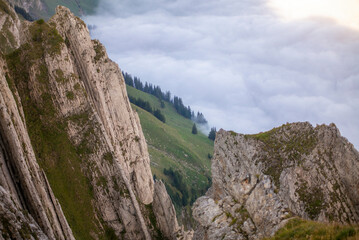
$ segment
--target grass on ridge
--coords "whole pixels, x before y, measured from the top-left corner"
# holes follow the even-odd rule
[[[285,240],[289,239],[302,240],[346,240],[359,240],[359,226],[342,225],[334,223],[324,223],[312,221],[309,221],[297,218],[292,219],[281,229],[271,238],[265,240]]]

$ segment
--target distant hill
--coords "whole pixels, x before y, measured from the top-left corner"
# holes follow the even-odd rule
[[[55,12],[55,8],[59,5],[65,6],[71,10],[75,15],[80,16],[84,15],[93,14],[98,4],[99,0],[8,0],[12,5],[18,7],[17,12],[24,16],[22,9],[26,11],[34,20],[42,18],[48,20]]]
[[[177,211],[181,210],[183,205],[188,206],[198,197],[204,194],[211,183],[210,176],[210,170],[211,160],[207,157],[213,155],[213,142],[205,135],[199,132],[196,134],[192,134],[192,130],[193,122],[177,113],[175,108],[168,102],[164,102],[164,108],[161,108],[161,103],[159,99],[152,95],[145,93],[127,85],[127,93],[130,98],[139,98],[150,103],[152,109],[159,109],[164,115],[166,119],[166,123],[161,122],[152,114],[133,104],[132,105],[133,109],[139,114],[142,128],[147,142],[151,161],[151,169],[156,178],[164,180],[169,193],[175,205]],[[188,190],[188,195],[187,199],[183,201],[183,188]],[[184,186],[177,186],[182,184],[178,183],[178,173]]]

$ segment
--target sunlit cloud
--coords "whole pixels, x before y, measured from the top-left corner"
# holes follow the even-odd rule
[[[283,17],[288,20],[295,20],[308,18],[313,17],[323,17],[332,19],[345,26],[354,28],[359,29],[359,0],[270,0],[269,5],[277,11]]]

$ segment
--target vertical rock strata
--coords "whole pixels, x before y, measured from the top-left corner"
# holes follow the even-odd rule
[[[1,197],[0,212],[0,225],[3,238],[4,237],[19,239],[26,238],[30,235],[43,239],[47,236],[51,239],[74,239],[72,233],[62,212],[61,207],[53,196],[52,190],[48,186],[46,177],[40,169],[35,157],[27,131],[21,106],[17,104],[17,98],[9,88],[12,87],[9,75],[5,71],[6,67],[6,63],[2,54],[0,54],[0,193]],[[20,24],[13,10],[6,5],[2,5],[7,11],[0,11],[0,19],[6,19],[8,31],[7,34],[12,36],[10,43],[5,49],[1,50],[6,52],[19,46],[20,42]]]
[[[175,209],[173,204],[166,190],[164,183],[161,181],[156,180],[155,185],[153,206],[153,210],[158,226],[161,231],[162,236],[167,239],[190,240],[193,238],[193,230],[189,231],[184,230],[183,226],[179,226],[177,221]]]
[[[91,40],[87,27],[82,20],[72,14],[67,8],[58,7],[55,14],[48,23],[41,20],[33,23],[24,22],[20,23],[13,11],[9,8],[15,19],[11,23],[16,42],[0,54],[0,138],[1,147],[0,164],[0,194],[5,197],[0,199],[0,230],[7,233],[6,238],[17,238],[19,230],[24,233],[18,238],[30,238],[26,233],[41,239],[97,239],[101,238],[138,239],[159,238],[166,229],[163,218],[170,221],[170,226],[177,230],[177,234],[170,234],[171,229],[164,234],[171,239],[190,239],[188,234],[178,227],[173,206],[163,185],[157,184],[160,189],[158,196],[167,196],[166,201],[154,201],[154,184],[150,167],[150,161],[145,140],[137,114],[133,112],[127,96],[125,85],[120,68],[109,59],[103,46],[96,40]],[[173,211],[159,215],[153,209],[172,209]],[[5,11],[0,18],[4,19]]]
[[[351,143],[341,136],[335,125],[321,125],[314,128],[308,123],[294,123],[284,125],[267,132],[254,135],[245,135],[220,130],[216,137],[214,156],[212,160],[212,172],[213,184],[207,194],[196,201],[193,208],[193,216],[201,225],[195,233],[194,239],[259,239],[273,234],[293,216],[298,216],[303,218],[327,222],[359,223],[359,155]]]

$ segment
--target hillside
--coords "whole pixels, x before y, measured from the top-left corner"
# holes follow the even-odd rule
[[[137,112],[140,118],[142,128],[147,142],[151,160],[151,168],[153,173],[157,178],[162,179],[169,185],[173,192],[169,191],[170,194],[175,203],[176,208],[180,207],[180,203],[174,199],[174,194],[178,193],[182,198],[182,195],[178,189],[174,187],[173,180],[169,176],[164,174],[164,168],[176,170],[180,172],[189,190],[189,203],[204,193],[210,184],[209,180],[210,176],[210,161],[208,154],[213,155],[213,141],[209,140],[207,136],[199,132],[195,135],[191,133],[193,122],[178,114],[172,105],[165,101],[165,107],[161,108],[160,100],[152,95],[143,92],[127,85],[127,91],[129,96],[142,99],[149,102],[153,109],[160,109],[166,119],[166,123],[163,123],[148,112],[132,104],[133,109]]]
[[[305,220],[297,218],[293,218],[282,228],[276,232],[276,234],[272,237],[264,240],[288,240],[292,239],[301,240],[313,239],[324,240],[359,240],[359,225],[344,225],[336,223],[325,223]]]
[[[93,14],[98,4],[99,0],[8,0],[12,5],[17,6],[25,10],[34,19],[39,19],[41,18],[47,20],[55,14],[55,8],[59,5],[64,6],[68,8],[77,16]]]

